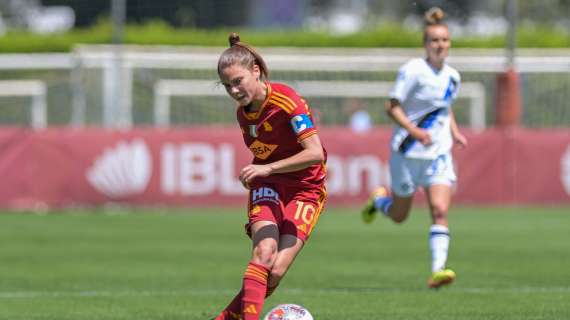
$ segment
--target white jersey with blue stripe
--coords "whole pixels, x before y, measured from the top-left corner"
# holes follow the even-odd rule
[[[460,75],[456,70],[445,64],[441,70],[437,70],[430,66],[425,59],[419,58],[411,60],[400,68],[395,85],[390,93],[390,97],[398,100],[408,118],[418,126],[429,132],[433,144],[425,146],[410,137],[408,131],[398,125],[394,129],[392,140],[392,152],[400,152],[409,158],[434,159],[440,155],[449,152],[452,146],[452,139],[450,125],[450,110],[452,103],[457,96],[460,85]]]

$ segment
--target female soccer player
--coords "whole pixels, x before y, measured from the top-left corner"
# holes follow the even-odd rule
[[[324,184],[326,152],[321,143],[308,105],[294,90],[284,84],[268,82],[268,69],[262,57],[250,46],[240,41],[239,36],[234,33],[229,36],[230,47],[223,52],[218,61],[218,73],[221,81],[230,97],[237,101],[237,117],[245,144],[253,153],[253,162],[242,169],[239,177],[243,185],[249,190],[248,219],[246,230],[253,243],[252,256],[244,274],[241,290],[215,320],[230,319],[259,319],[265,298],[273,292],[289,268],[307,240],[319,217],[326,197]]]
[[[450,33],[447,25],[442,22],[445,13],[439,8],[431,8],[425,15],[425,23],[423,39],[426,57],[413,59],[402,66],[399,70],[395,86],[391,93],[391,98],[385,105],[386,111],[396,124],[392,137],[390,165],[392,196],[385,188],[381,187],[374,191],[362,212],[362,217],[365,222],[370,223],[378,210],[397,223],[401,223],[407,218],[411,208],[413,195],[418,187],[423,187],[426,192],[432,219],[429,239],[432,261],[432,273],[428,280],[428,286],[434,289],[454,281],[455,273],[446,267],[446,263],[450,239],[448,225],[448,211],[451,202],[452,188],[456,180],[451,155],[453,141],[463,148],[467,145],[467,139],[459,132],[451,107],[452,102],[456,98],[460,83],[460,74],[445,63],[450,45]]]

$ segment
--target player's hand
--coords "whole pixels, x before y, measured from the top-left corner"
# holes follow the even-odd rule
[[[423,145],[428,145],[432,144],[432,141],[431,136],[427,131],[420,128],[416,128],[410,132],[411,136],[418,141]]]
[[[239,178],[243,185],[248,189],[250,185],[253,180],[258,177],[267,177],[270,173],[270,167],[267,165],[258,165],[250,164],[243,168],[240,173]]]

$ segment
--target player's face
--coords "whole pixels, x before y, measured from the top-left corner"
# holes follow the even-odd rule
[[[227,92],[233,99],[237,101],[240,106],[245,106],[249,104],[253,101],[259,99],[260,93],[263,87],[259,79],[260,77],[260,70],[256,64],[252,70],[238,64],[234,64],[221,70],[220,75],[221,81]]]
[[[441,64],[447,58],[449,50],[451,44],[450,35],[449,31],[447,27],[442,25],[437,25],[435,26],[431,26],[426,29],[426,33],[427,37],[424,45],[428,59],[431,62],[437,65]]]

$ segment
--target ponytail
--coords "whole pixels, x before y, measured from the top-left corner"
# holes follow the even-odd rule
[[[250,70],[253,70],[254,65],[258,65],[261,73],[261,78],[268,79],[269,75],[269,71],[264,60],[257,51],[246,43],[241,42],[239,35],[234,32],[229,35],[228,39],[230,47],[223,52],[218,61],[218,74],[220,74],[222,70],[233,65],[238,64]]]

